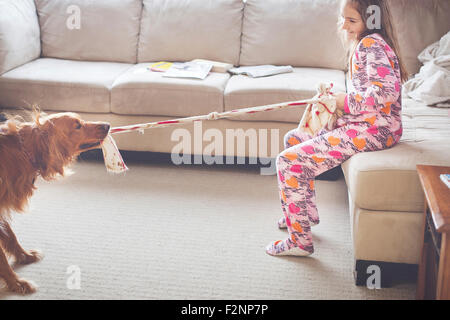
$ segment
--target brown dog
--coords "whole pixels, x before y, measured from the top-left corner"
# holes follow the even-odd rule
[[[35,292],[35,287],[29,282],[18,277],[9,264],[6,254],[13,256],[17,263],[24,264],[32,263],[42,259],[38,250],[25,251],[20,245],[9,224],[10,214],[13,211],[22,213],[35,188],[34,183],[38,175],[47,181],[64,175],[64,169],[75,160],[77,155],[85,151],[99,147],[103,140],[108,134],[110,127],[109,123],[91,122],[85,122],[75,113],[61,113],[43,117],[38,111],[34,113],[34,122],[21,122],[14,120],[10,120],[0,125],[0,278],[4,279],[9,289],[22,294]]]

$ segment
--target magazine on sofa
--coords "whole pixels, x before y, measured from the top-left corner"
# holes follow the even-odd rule
[[[216,61],[201,59],[195,59],[191,61],[194,62],[198,62],[207,63],[211,63],[212,65],[211,73],[212,72],[224,73],[228,72],[229,69],[233,68],[233,65],[229,63],[220,62]]]
[[[173,64],[172,62],[161,61],[153,64],[149,67],[149,70],[156,72],[165,72],[171,68]]]
[[[262,77],[279,74],[284,73],[288,73],[293,72],[293,70],[292,66],[284,66],[264,65],[260,65],[258,66],[253,66],[233,68],[229,70],[230,73],[235,74],[243,74],[252,77],[256,78],[257,77]]]
[[[212,63],[204,62],[194,62],[189,62],[179,63],[175,62],[166,72],[163,73],[163,77],[189,78],[204,79],[207,77],[212,68]]]

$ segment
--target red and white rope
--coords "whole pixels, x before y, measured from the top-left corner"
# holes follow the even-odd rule
[[[178,124],[184,124],[196,121],[215,120],[225,118],[229,118],[249,114],[278,110],[298,106],[303,106],[316,103],[321,103],[320,99],[308,99],[310,100],[305,100],[282,103],[262,106],[239,109],[223,112],[222,113],[214,112],[204,115],[188,117],[176,119],[140,124],[116,127],[112,128],[109,133],[113,134],[124,133],[133,131],[137,131],[154,128],[158,128],[170,126]]]
[[[302,106],[307,106],[307,110],[311,108],[311,105],[319,103],[324,106],[327,112],[334,113],[327,106],[330,100],[331,90],[333,83],[328,86],[320,84],[318,89],[318,93],[314,98],[310,99],[289,102],[253,107],[221,112],[212,112],[206,115],[195,116],[176,119],[139,124],[110,128],[110,133],[103,143],[102,148],[106,167],[109,172],[120,173],[128,170],[111,135],[114,134],[125,133],[135,131],[143,132],[143,130],[184,124],[197,121],[214,120],[241,116],[247,114],[252,114],[283,109]]]

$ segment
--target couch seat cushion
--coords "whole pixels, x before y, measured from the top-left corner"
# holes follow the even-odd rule
[[[419,142],[411,141],[401,141],[392,148],[380,151],[361,153],[355,155],[341,165],[351,197],[359,208],[370,210],[421,212],[423,208],[424,196],[416,169],[416,164],[422,164],[450,166],[450,159],[449,136],[445,137],[436,137],[432,140]]]
[[[381,151],[358,154],[346,161],[342,166],[352,198],[358,207],[369,210],[385,210],[419,212],[423,210],[423,193],[416,170],[416,164],[423,164],[450,166],[450,148],[448,148],[450,137],[450,115],[448,109],[430,107],[410,99],[403,99],[402,116],[403,134],[399,144],[390,149]]]
[[[225,110],[227,111],[239,108],[258,106],[312,98],[317,92],[317,85],[321,82],[327,83],[332,82],[334,85],[334,92],[342,91],[346,92],[345,79],[345,75],[343,71],[330,69],[316,68],[294,68],[294,72],[259,78],[253,78],[242,75],[235,75],[230,78],[225,89]],[[230,119],[239,120],[278,121],[298,123],[304,110],[304,107],[297,107],[288,110],[274,111],[236,117]]]
[[[130,68],[130,64],[102,62],[89,62],[65,60],[46,58],[41,58],[14,69],[0,76],[0,106],[10,108],[16,108],[20,107],[29,108],[33,105],[37,105],[43,110],[106,113],[110,112],[110,89],[114,80],[121,74]]]
[[[223,93],[226,83],[230,76],[228,73],[210,73],[204,80],[194,79],[172,78],[163,77],[162,73],[149,71],[147,68],[153,62],[136,65],[118,78],[113,85],[111,99],[111,111],[116,114],[169,116],[182,117],[206,114],[214,111],[219,112],[223,112]]]

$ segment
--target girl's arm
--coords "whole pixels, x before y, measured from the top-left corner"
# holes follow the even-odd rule
[[[366,112],[379,112],[381,108],[387,104],[396,102],[400,94],[400,83],[395,74],[394,67],[394,62],[389,59],[386,50],[390,50],[388,47],[379,41],[370,37],[366,37],[359,44],[357,50],[357,60],[359,64],[359,69],[354,73],[353,77],[357,77],[361,88],[356,87],[356,91],[366,88],[365,92],[361,93],[349,93],[346,98],[344,104],[344,108],[345,112],[357,115]]]

